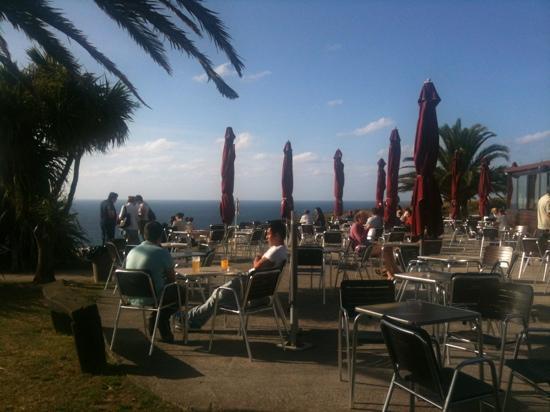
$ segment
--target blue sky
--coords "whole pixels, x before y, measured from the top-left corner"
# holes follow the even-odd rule
[[[200,64],[170,51],[173,73],[170,77],[89,1],[59,0],[51,2],[61,8],[101,51],[111,57],[136,86],[151,109],[143,107],[136,112],[127,144],[106,154],[83,158],[77,198],[103,198],[112,189],[123,196],[138,192],[150,199],[217,199],[220,195],[220,169],[222,140],[226,126],[232,126],[237,136],[235,195],[243,199],[280,199],[282,152],[285,141],[290,140],[294,148],[295,199],[332,200],[333,156],[337,148],[342,149],[346,175],[344,200],[374,200],[377,159],[386,158],[391,128],[399,128],[403,156],[411,156],[418,111],[417,99],[424,80],[431,77],[442,100],[437,109],[440,126],[461,119],[464,127],[480,122],[498,135],[492,142],[509,145],[512,160],[521,164],[550,159],[550,1],[280,1],[258,0],[205,1],[207,6],[220,13],[246,66],[243,79],[239,79],[207,39],[198,42],[241,98],[234,100],[223,98],[211,83],[203,82]],[[15,59],[23,66],[27,41],[3,23],[2,29]],[[72,49],[89,71],[105,72],[73,43]]]

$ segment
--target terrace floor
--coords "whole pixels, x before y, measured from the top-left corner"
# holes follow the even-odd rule
[[[209,327],[198,333],[191,333],[187,344],[183,344],[181,334],[176,333],[176,344],[158,343],[151,357],[147,356],[148,342],[144,334],[141,315],[124,312],[115,351],[127,374],[137,383],[184,410],[225,410],[284,411],[303,410],[328,411],[349,410],[348,383],[339,380],[336,354],[338,301],[337,291],[332,284],[327,291],[327,302],[323,306],[320,292],[316,287],[310,288],[309,279],[303,277],[300,281],[298,308],[300,320],[301,340],[312,345],[310,349],[299,351],[284,351],[275,345],[279,342],[272,316],[250,317],[249,334],[254,361],[249,362],[243,340],[236,335],[237,318],[229,318],[227,329],[223,329],[223,322],[217,322],[218,327],[212,352],[208,354]],[[369,411],[381,410],[392,373],[384,345],[373,345],[359,353],[355,409]],[[524,280],[534,286],[535,296],[531,326],[550,327],[550,294],[544,295],[544,284],[532,282],[542,269],[537,263],[529,266]],[[515,381],[513,398],[508,410],[537,411],[549,411],[550,404],[541,397],[533,395],[528,386]],[[110,340],[118,299],[108,290],[98,301],[106,337]],[[444,248],[442,255],[473,256],[479,253],[479,243],[471,242],[462,250]],[[395,391],[390,410],[408,410],[408,397],[401,391]],[[286,272],[279,288],[283,304],[288,301],[288,273]],[[454,365],[471,354],[453,351]],[[425,402],[417,401],[418,410],[432,410]],[[476,405],[464,405],[461,410],[478,410]],[[508,373],[505,367],[502,388],[506,388]],[[512,278],[517,278],[518,263]],[[236,264],[244,269],[248,264]],[[476,369],[468,369],[475,376]]]

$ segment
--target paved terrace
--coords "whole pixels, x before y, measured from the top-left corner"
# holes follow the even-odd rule
[[[320,289],[310,289],[309,278],[300,278],[299,304],[301,339],[313,345],[310,349],[303,351],[284,351],[276,346],[279,340],[272,317],[268,315],[251,317],[249,324],[251,348],[255,361],[249,362],[243,340],[236,333],[238,318],[229,318],[226,330],[219,318],[213,351],[208,354],[209,325],[200,333],[191,333],[187,344],[183,345],[181,333],[176,333],[176,344],[158,343],[151,358],[147,356],[148,342],[142,329],[143,325],[140,314],[124,312],[115,350],[128,375],[137,383],[185,410],[226,410],[283,411],[302,410],[331,411],[348,410],[348,383],[339,381],[336,355],[337,339],[337,291],[332,284],[327,291],[327,302],[323,306]],[[384,345],[373,345],[358,353],[358,372],[355,409],[371,411],[381,410],[391,376],[391,369]],[[531,326],[550,327],[550,294],[543,295],[544,285],[532,282],[540,272],[541,266],[537,263],[528,267],[525,280],[534,286],[535,296]],[[536,396],[531,396],[529,387],[516,380],[514,384],[514,399],[509,405],[510,410],[535,411],[549,411],[548,401]],[[109,291],[104,293],[99,303],[106,338],[110,339],[118,299]],[[470,242],[465,250],[444,248],[442,255],[465,256],[475,257],[479,252],[478,242]],[[408,398],[403,391],[395,390],[390,410],[408,410]],[[288,302],[288,273],[286,270],[279,289],[283,304]],[[468,355],[453,351],[454,365]],[[432,410],[425,402],[417,401],[418,410]],[[506,388],[508,372],[505,368],[502,388]],[[476,405],[468,405],[460,410],[478,410]],[[237,265],[243,269],[249,266],[243,262]],[[472,374],[477,375],[476,369],[468,369]],[[519,264],[513,272],[516,279]]]

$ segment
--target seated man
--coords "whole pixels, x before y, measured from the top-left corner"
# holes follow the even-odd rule
[[[365,228],[368,233],[367,238],[372,241],[376,241],[376,231],[383,229],[383,218],[382,220],[383,209],[380,207],[376,207],[372,209],[372,216],[367,219]]]
[[[145,241],[132,249],[128,254],[125,261],[125,269],[142,270],[148,272],[151,276],[158,300],[159,299],[164,285],[175,281],[174,263],[168,250],[161,247],[160,245],[163,233],[162,225],[159,222],[153,221],[146,224],[144,228],[144,233]],[[158,327],[162,341],[171,343],[174,339],[169,322],[170,316],[179,309],[174,305],[169,307],[162,309],[160,313]],[[173,302],[177,300],[177,293],[175,288],[169,288],[166,293],[163,303]],[[152,336],[156,314],[152,311],[149,321],[149,332]],[[154,303],[142,301],[137,303],[144,304]]]
[[[268,243],[270,247],[262,256],[258,255],[254,260],[253,265],[253,269],[260,270],[281,267],[287,259],[287,249],[284,244],[284,240],[286,236],[286,229],[284,225],[281,221],[272,221],[269,225],[266,236]],[[200,329],[208,320],[213,314],[216,296],[216,291],[214,291],[204,304],[197,306],[190,310],[188,315],[189,325],[190,329]],[[242,298],[242,293],[246,289],[246,285],[242,283],[242,279],[236,277],[222,286],[228,287],[236,291],[238,296]],[[234,303],[234,294],[226,290],[221,290],[219,297],[221,304]]]

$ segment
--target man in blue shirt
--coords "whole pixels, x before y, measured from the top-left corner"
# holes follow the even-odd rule
[[[163,229],[160,223],[153,221],[145,225],[144,232],[144,236],[146,240],[131,250],[126,257],[125,269],[129,269],[142,270],[148,272],[151,276],[158,299],[159,299],[164,285],[175,281],[174,263],[168,250],[161,247],[161,241],[163,233]],[[167,342],[173,342],[174,338],[170,328],[169,320],[171,315],[175,313],[179,308],[174,305],[161,310],[158,327],[161,335],[161,340]],[[175,288],[169,288],[166,293],[164,303],[166,303],[177,300],[177,293]],[[151,334],[154,327],[155,317],[155,313],[152,311],[149,321],[149,331]],[[131,303],[143,305],[151,304],[154,302],[148,302],[140,298],[139,300]]]

